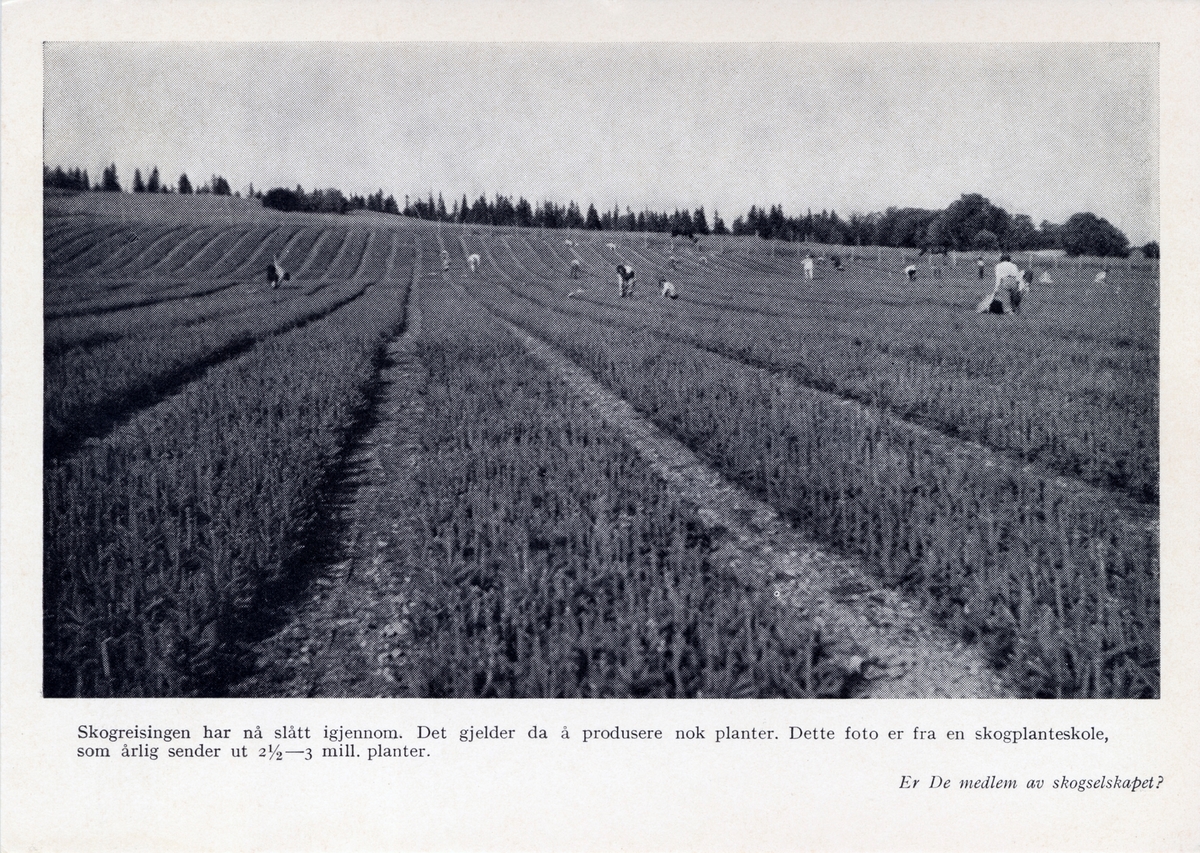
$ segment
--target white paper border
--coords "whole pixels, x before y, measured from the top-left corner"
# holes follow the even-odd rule
[[[0,464],[0,678],[0,828],[3,850],[612,849],[1195,849],[1200,845],[1196,643],[1197,466],[1194,445],[1197,308],[1197,104],[1199,7],[1183,3],[1013,3],[895,2],[823,3],[280,3],[25,2],[3,5],[0,273]],[[1160,44],[1163,357],[1161,371],[1163,699],[1143,702],[915,701],[846,702],[342,700],[44,700],[40,699],[41,43],[46,40],[352,41],[979,41],[1134,41]],[[264,725],[447,726],[499,724],[517,728],[517,742],[441,746],[435,759],[392,766],[297,764],[88,763],[73,757],[75,725],[104,724]],[[618,724],[637,727],[815,726],[938,731],[937,745],[776,742],[763,744],[561,744],[558,730]],[[949,776],[1164,775],[1164,786],[1156,792],[899,791],[900,775]],[[1107,746],[1005,747],[943,741],[946,728],[1069,725],[1105,728],[1114,740]],[[550,730],[545,745],[522,738],[532,723]]]

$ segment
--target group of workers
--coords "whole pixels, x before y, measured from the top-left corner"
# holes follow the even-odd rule
[[[1010,254],[1004,253],[994,268],[995,284],[991,292],[981,300],[976,309],[977,313],[992,313],[999,314],[1018,313],[1032,283],[1032,271],[1020,269],[1012,260]],[[625,263],[618,263],[616,267],[619,298],[628,298],[633,296],[637,281],[635,268]],[[661,275],[658,280],[660,295],[665,298],[678,299],[678,287]],[[809,252],[802,262],[805,279],[811,282],[814,277],[815,259]],[[579,280],[581,264],[578,258],[573,258],[570,263],[571,280]],[[276,260],[271,270],[274,274],[272,284],[287,277]],[[477,273],[480,259],[478,254],[472,254],[467,259],[471,273]],[[979,280],[983,278],[986,265],[983,256],[979,255],[975,261]],[[909,280],[915,280],[917,269],[916,264],[908,264],[904,270]],[[1106,266],[1094,277],[1094,283],[1101,284],[1106,282],[1108,270]],[[1048,270],[1038,279],[1041,284],[1048,285],[1054,283]],[[449,270],[449,252],[442,251],[441,256],[443,270]],[[667,263],[672,269],[678,269],[678,260],[673,254]],[[834,269],[842,269],[841,259],[834,256]],[[578,290],[568,295],[575,296],[585,292]]]
[[[1012,260],[1009,254],[1002,254],[994,270],[995,284],[991,293],[980,302],[976,310],[980,313],[1020,313],[1021,304],[1028,292],[1033,278],[1032,270],[1021,270]],[[1103,269],[1099,270],[1093,280],[1093,284],[1106,284],[1109,270],[1107,264]],[[1047,269],[1037,280],[1043,285],[1052,285],[1054,280]],[[983,275],[984,262],[981,255],[976,261],[980,279]]]
[[[632,297],[636,283],[636,271],[629,265],[623,263],[616,265],[618,277],[619,294],[621,298]],[[660,276],[658,281],[659,285],[660,295],[665,298],[678,299],[678,291],[675,284]]]
[[[801,262],[805,280],[809,281],[813,281],[815,276],[815,267],[818,262],[823,264],[826,260],[823,254],[815,259],[810,251]],[[837,254],[832,254],[829,259],[834,271],[840,272],[845,270],[842,257]]]
[[[627,264],[616,264],[619,294],[621,298],[632,297],[636,286],[636,270]],[[678,299],[677,285],[660,276],[659,281],[660,295],[665,298]],[[478,272],[481,257],[477,254],[470,254],[467,259],[468,267],[473,274]],[[579,258],[573,258],[570,264],[571,280],[578,280],[581,268]],[[448,272],[450,265],[450,255],[444,249],[441,253],[442,270]],[[583,294],[583,289],[578,289],[567,295],[572,298]],[[672,268],[677,269],[676,259],[672,256],[669,262]],[[616,249],[612,243],[608,247]]]
[[[992,291],[981,300],[975,310],[979,313],[993,313],[997,314],[1020,313],[1022,301],[1026,298],[1033,280],[1032,270],[1022,270],[1013,262],[1009,253],[1003,253],[994,269],[995,283]],[[984,279],[986,265],[983,255],[978,255],[975,261],[978,279]],[[1107,281],[1108,266],[1096,273],[1093,283],[1102,284]],[[903,270],[910,281],[915,280],[918,268],[915,264],[909,264]],[[1037,280],[1043,285],[1053,285],[1053,278],[1047,269]]]

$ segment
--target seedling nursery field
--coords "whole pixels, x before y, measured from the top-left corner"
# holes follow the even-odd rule
[[[1153,698],[1159,695],[1158,264],[1120,261],[1095,285],[1098,260],[1015,257],[1036,279],[1019,315],[976,314],[992,279],[978,280],[973,258],[919,260],[915,282],[902,273],[914,250],[818,246],[740,238],[439,225],[390,214],[284,214],[238,198],[47,196],[44,238],[44,690],[47,696],[293,696],[782,697],[924,695]],[[616,264],[638,271],[633,297],[618,295]],[[291,278],[272,289],[265,271],[276,256]],[[677,300],[659,296],[660,276],[677,284]],[[812,282],[801,271],[806,252],[819,257]],[[912,673],[932,659],[947,662],[914,681]]]

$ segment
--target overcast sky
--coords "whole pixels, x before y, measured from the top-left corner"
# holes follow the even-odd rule
[[[1058,222],[1081,210],[1109,219],[1136,244],[1158,236],[1158,57],[1156,45],[466,44],[59,44],[45,46],[45,162],[87,168],[94,181],[111,161],[128,189],[135,169],[156,165],[172,184],[185,171],[196,185],[219,173],[237,189],[279,186],[330,187],[363,194],[381,188],[397,196],[443,192],[446,201],[493,193],[625,209],[715,208],[728,223],[752,205],[782,204],[787,214],[829,208],[843,215],[901,206],[942,208],[965,192],[980,192],[1010,212]]]

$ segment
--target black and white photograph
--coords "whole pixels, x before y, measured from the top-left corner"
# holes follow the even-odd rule
[[[82,2],[48,0],[4,6],[0,177],[0,845],[5,851],[630,850],[1193,850],[1200,844],[1195,615],[1200,605],[1196,365],[1200,363],[1196,47],[1200,8],[1166,0],[975,3],[905,0],[802,4],[596,0]]]
[[[828,45],[540,45],[46,43],[44,58],[44,683],[46,696],[773,697],[1154,698],[1159,695],[1157,49],[1150,44]]]

